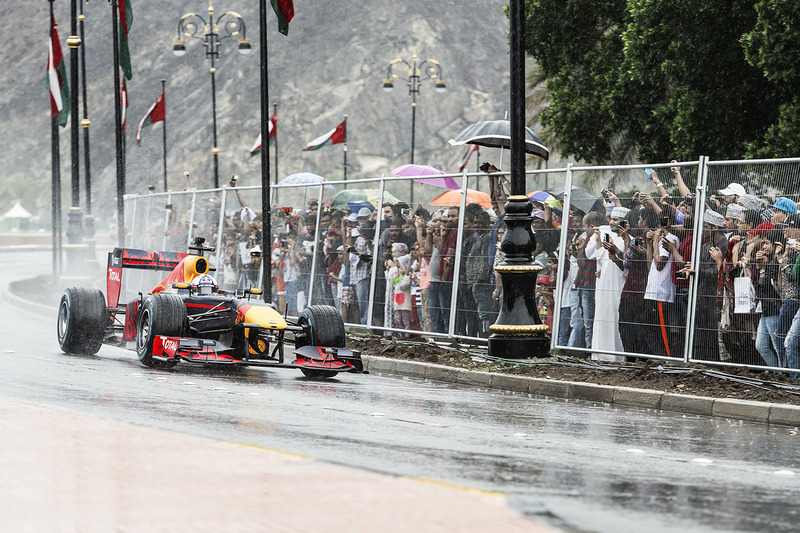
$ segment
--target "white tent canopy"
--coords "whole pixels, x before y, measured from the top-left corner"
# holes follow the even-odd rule
[[[3,219],[16,218],[27,219],[32,218],[33,215],[24,208],[21,204],[19,200],[17,200],[14,206],[8,211],[3,215]]]

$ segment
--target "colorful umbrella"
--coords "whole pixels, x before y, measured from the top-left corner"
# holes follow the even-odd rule
[[[415,181],[435,186],[451,189],[459,189],[460,187],[456,181],[452,177],[446,176],[441,177],[423,178],[421,176],[428,176],[444,175],[444,172],[428,165],[406,164],[394,169],[391,173],[397,176],[408,177],[415,177],[414,182]],[[420,178],[416,178],[416,176],[420,176]]]
[[[563,207],[562,203],[551,194],[546,191],[536,191],[528,194],[528,196],[532,202],[538,202],[543,204],[548,205],[554,210],[556,210],[560,212],[563,211]]]
[[[462,191],[460,190],[450,190],[436,197],[431,203],[431,205],[438,206],[460,206]],[[466,206],[472,203],[476,203],[485,208],[492,207],[492,201],[489,194],[471,189],[467,189]]]

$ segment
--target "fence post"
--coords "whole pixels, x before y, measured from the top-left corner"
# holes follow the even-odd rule
[[[551,352],[558,344],[558,339],[560,328],[561,307],[562,307],[561,299],[563,292],[563,268],[569,269],[569,262],[566,258],[567,240],[570,218],[571,194],[573,173],[572,169],[573,163],[568,163],[565,177],[564,194],[564,198],[562,204],[562,212],[561,229],[559,243],[559,249],[562,252],[558,258],[558,271],[556,274],[556,285],[554,297],[554,310],[551,340]]]
[[[139,196],[131,197],[134,206],[132,212],[130,230],[130,237],[125,239],[126,241],[122,246],[129,246],[134,247],[133,239],[136,234],[137,226],[137,218],[136,216],[138,208],[139,200]],[[124,227],[123,230],[124,233]]]
[[[377,268],[381,232],[382,212],[382,206],[384,202],[385,184],[385,178],[380,178],[380,194],[377,208],[378,214],[376,221],[375,233],[373,237],[373,259],[371,267],[370,287],[368,305],[367,327],[371,327],[373,314],[375,291]]]
[[[222,238],[225,216],[225,211],[227,192],[227,187],[223,187],[221,191],[222,193],[222,197],[220,204],[218,227],[216,243],[216,265],[218,278],[221,271],[224,278],[224,266],[222,263]],[[262,252],[262,262],[264,255]]]
[[[462,248],[463,238],[463,229],[466,203],[466,199],[468,192],[467,184],[468,182],[466,172],[462,173],[462,184],[460,202],[459,223],[456,229],[457,233],[456,252],[454,259],[453,277],[451,289],[451,303],[449,311],[448,337],[455,337],[455,320],[457,308],[459,291],[458,291],[461,257],[463,252]]]
[[[187,249],[191,245],[192,241],[192,237],[194,226],[195,211],[196,197],[196,191],[192,191],[192,198],[190,211],[189,222],[189,226],[187,234]]]
[[[684,362],[688,364],[693,344],[696,325],[695,321],[699,280],[700,259],[702,244],[703,218],[707,193],[708,171],[708,156],[701,156],[698,165],[698,178],[696,192],[692,248],[692,254],[690,264],[696,273],[690,281],[689,286],[686,327],[687,331],[684,347]]]
[[[320,245],[320,227],[319,227],[322,209],[323,192],[325,185],[321,184],[319,186],[319,193],[317,201],[317,214],[315,223],[314,242],[312,258],[309,291],[307,301],[307,305],[312,305],[313,301],[312,300],[317,274],[316,269],[317,259],[319,251],[318,248]]]

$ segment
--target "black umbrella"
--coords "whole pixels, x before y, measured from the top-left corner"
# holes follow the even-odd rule
[[[479,122],[467,127],[454,138],[448,141],[449,145],[456,146],[467,144],[472,144],[489,147],[510,149],[510,120],[495,120]],[[546,161],[549,157],[549,151],[531,128],[526,127],[525,151],[532,154],[542,157]]]
[[[572,187],[571,198],[571,205],[585,213],[596,211],[602,212],[602,204],[599,198],[593,195],[584,189],[577,187]],[[563,202],[565,191],[565,187],[561,186],[552,189],[546,192],[548,192]]]

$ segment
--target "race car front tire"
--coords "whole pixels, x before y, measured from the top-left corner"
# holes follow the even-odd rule
[[[176,364],[176,360],[161,361],[153,358],[152,353],[155,337],[159,335],[175,337],[185,336],[187,321],[187,312],[184,302],[178,295],[161,293],[148,296],[141,308],[137,325],[136,349],[139,360],[144,366],[154,368],[169,368]]]
[[[313,305],[305,309],[298,318],[298,324],[306,328],[306,335],[297,337],[295,343],[296,348],[307,345],[333,347],[346,347],[346,333],[344,323],[341,316],[333,306]],[[338,372],[334,371],[301,368],[302,373],[308,378],[324,378],[337,376]]]
[[[93,355],[97,353],[102,345],[109,318],[104,295],[101,290],[79,287],[66,288],[60,300],[57,324],[57,332],[60,348],[66,353],[88,355]]]

